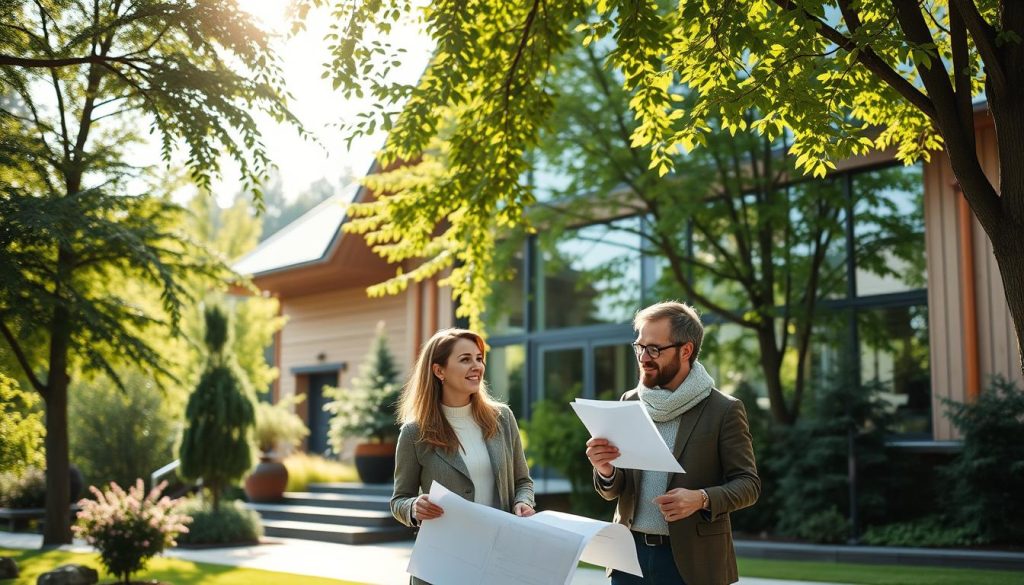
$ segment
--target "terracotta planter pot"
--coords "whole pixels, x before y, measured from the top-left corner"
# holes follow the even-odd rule
[[[244,490],[249,502],[272,502],[281,500],[287,485],[288,479],[287,468],[281,463],[268,456],[262,456],[260,462],[245,480]]]
[[[355,465],[361,481],[365,483],[377,484],[382,483],[392,483],[394,475],[396,443],[361,443],[355,447]]]

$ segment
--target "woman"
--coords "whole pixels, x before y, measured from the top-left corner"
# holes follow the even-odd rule
[[[403,423],[397,445],[394,493],[390,509],[397,520],[410,527],[440,517],[444,509],[429,500],[428,491],[435,480],[454,493],[472,501],[524,516],[534,514],[534,491],[515,418],[508,407],[495,401],[488,395],[484,381],[485,361],[485,345],[483,339],[472,331],[461,329],[446,329],[437,332],[422,348],[410,381],[404,388],[399,404],[400,417]],[[423,583],[414,578],[412,583]]]

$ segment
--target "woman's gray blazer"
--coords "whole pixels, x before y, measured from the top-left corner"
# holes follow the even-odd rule
[[[419,424],[407,423],[402,426],[397,446],[393,496],[391,500],[391,511],[396,519],[407,526],[414,526],[411,511],[414,500],[421,493],[429,493],[432,482],[436,481],[449,490],[469,500],[474,501],[474,487],[465,463],[460,453],[449,453],[419,441]],[[515,418],[510,409],[504,405],[499,405],[498,431],[493,437],[485,440],[494,475],[499,509],[512,513],[514,505],[521,502],[535,507],[534,491]]]

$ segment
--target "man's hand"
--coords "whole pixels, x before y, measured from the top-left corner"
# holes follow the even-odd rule
[[[586,455],[593,467],[602,475],[606,477],[611,477],[614,473],[614,467],[610,462],[619,457],[619,452],[618,448],[610,444],[606,439],[600,438],[591,438],[587,443]]]
[[[660,511],[667,522],[671,522],[688,517],[702,508],[703,500],[699,490],[690,490],[683,488],[675,488],[658,497],[654,498],[653,503],[659,506]]]
[[[431,502],[427,494],[422,494],[414,501],[412,509],[413,516],[416,520],[421,521],[438,518],[443,514],[443,509],[439,506]]]
[[[514,509],[515,515],[522,517],[527,517],[535,515],[535,511],[532,507],[525,503],[520,502],[515,504]]]

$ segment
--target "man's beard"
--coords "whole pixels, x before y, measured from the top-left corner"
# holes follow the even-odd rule
[[[650,388],[657,387],[662,387],[673,379],[679,371],[680,365],[677,361],[673,361],[666,366],[659,364],[655,364],[657,369],[650,373],[641,366],[641,381],[643,385]]]

